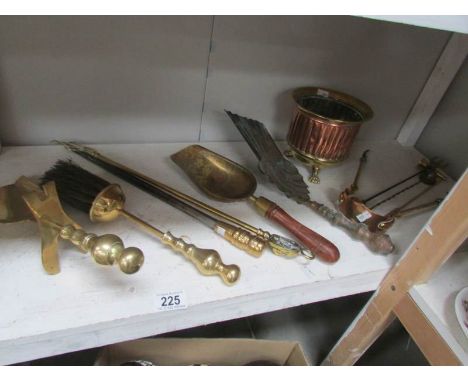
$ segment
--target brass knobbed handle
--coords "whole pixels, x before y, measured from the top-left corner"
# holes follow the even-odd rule
[[[131,247],[125,248],[121,239],[117,236],[109,234],[100,236],[86,232],[65,213],[61,205],[54,182],[50,181],[40,186],[26,177],[22,176],[11,186],[6,189],[6,196],[10,207],[13,208],[12,213],[7,215],[8,221],[19,221],[27,219],[33,219],[37,222],[41,235],[41,244],[42,264],[47,274],[56,274],[60,272],[58,253],[58,239],[62,238],[71,242],[84,252],[90,252],[97,263],[105,265],[113,265],[116,261],[123,273],[131,274],[137,272],[144,262],[144,254],[137,248]],[[12,195],[18,195],[14,199]]]
[[[236,227],[224,222],[220,222],[215,225],[214,231],[228,241],[229,243],[253,256],[257,257],[261,256],[263,250],[265,246],[265,241],[261,238],[255,236],[242,228]]]
[[[236,265],[227,265],[223,263],[219,254],[215,250],[207,249],[201,249],[191,244],[186,243],[184,240],[173,236],[170,232],[166,232],[161,239],[163,243],[169,246],[176,251],[182,254],[195,265],[200,272],[205,275],[219,275],[225,284],[230,285],[234,284],[238,279],[240,275],[240,268]]]
[[[86,233],[83,229],[78,229],[71,225],[66,225],[60,230],[59,234],[62,239],[68,240],[84,252],[89,252],[97,263],[103,265],[111,265],[117,263],[121,271],[127,274],[132,274],[137,272],[143,264],[144,260],[144,256],[141,250],[135,247],[131,247],[125,248],[123,242],[118,236],[111,234],[107,234],[100,236],[90,233]]]
[[[327,207],[319,203],[311,201],[309,204],[311,208],[315,210],[332,224],[340,227],[346,230],[353,237],[361,241],[373,252],[384,254],[389,254],[393,252],[395,248],[389,235],[381,233],[372,233],[365,224],[361,223],[355,222],[347,218],[342,214]]]

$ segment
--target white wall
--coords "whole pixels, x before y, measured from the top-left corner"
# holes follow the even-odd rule
[[[371,106],[375,113],[375,118],[364,126],[359,135],[360,139],[394,139],[429,75],[450,33],[417,27],[346,16],[244,17],[215,17],[213,40],[202,127],[202,140],[221,140],[242,139],[222,112],[224,108],[262,121],[277,139],[285,139],[293,106],[290,94],[294,87],[316,85],[343,91],[360,98]]]
[[[240,136],[224,114],[225,108],[263,121],[277,138],[285,138],[292,107],[290,92],[296,86],[321,85],[351,93],[369,103],[375,111],[375,119],[364,126],[359,136],[363,139],[394,139],[420,91],[449,36],[448,32],[354,17],[295,16],[289,17],[236,16],[198,17],[0,17],[0,136],[5,144],[46,144],[52,139],[75,139],[85,142],[105,143],[216,140],[241,140]]]
[[[462,175],[468,165],[468,62],[466,59],[465,62],[459,70],[457,74],[429,122],[418,140],[416,144],[416,148],[428,157],[438,156],[448,162],[446,170],[449,175],[455,179]]]
[[[197,140],[199,135],[212,21],[212,17],[0,17],[0,132],[5,144],[46,144],[53,139],[79,139],[86,142],[129,142]]]

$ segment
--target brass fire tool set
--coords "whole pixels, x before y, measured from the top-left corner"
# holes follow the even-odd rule
[[[144,263],[144,255],[137,247],[125,248],[119,236],[109,234],[98,236],[87,233],[63,211],[62,202],[86,213],[92,222],[109,222],[123,216],[193,263],[201,274],[219,276],[226,285],[233,285],[240,277],[239,266],[224,264],[218,252],[212,249],[202,249],[155,227],[124,209],[126,198],[119,184],[113,184],[68,160],[58,162],[44,174],[39,185],[25,177],[20,177],[15,183],[0,188],[0,223],[12,223],[27,220],[36,220],[40,230],[42,243],[42,264],[48,274],[59,273],[58,238],[68,240],[81,250],[90,253],[96,262],[103,265],[118,264],[122,272],[129,274],[137,272]],[[266,218],[277,223],[294,236],[297,241],[258,228],[107,157],[96,150],[76,143],[55,141],[70,151],[151,195],[187,214],[208,227],[231,244],[253,256],[259,257],[267,245],[276,255],[291,258],[301,255],[310,260],[316,257],[327,263],[339,261],[340,252],[332,242],[297,221],[275,203],[262,196],[256,195],[257,181],[251,171],[227,158],[198,145],[190,145],[170,157],[206,195],[218,201],[229,202],[247,200]],[[268,131],[261,122],[225,111],[259,160],[259,170],[288,197],[300,204],[306,205],[328,221],[362,242],[373,252],[389,255],[395,248],[389,236],[384,233],[398,217],[437,205],[442,199],[412,207],[410,205],[434,186],[447,179],[438,160],[420,160],[418,172],[363,200],[353,195],[358,189],[358,181],[367,158],[367,151],[363,153],[353,183],[339,195],[338,212],[310,198],[308,187],[295,165],[285,158]],[[352,143],[361,125],[373,116],[372,110],[367,104],[347,94],[325,88],[308,87],[296,89],[293,93],[295,108],[287,136],[289,148],[287,154],[313,166],[311,182],[319,183],[318,173],[321,167],[339,163],[348,156]],[[375,209],[387,201],[419,185],[425,185],[424,189],[402,205],[385,214],[379,214]],[[383,200],[368,204],[380,196]],[[393,195],[383,196],[393,190]]]
[[[206,225],[234,246],[256,257],[260,256],[266,244],[277,256],[294,257],[300,255],[310,259],[314,258],[314,254],[303,246],[292,240],[253,226],[235,217],[221,211],[179,191],[113,160],[105,156],[94,149],[71,142],[62,142],[56,141],[71,151],[133,185],[193,217],[198,221]]]
[[[103,265],[117,264],[122,272],[129,274],[137,272],[143,264],[144,256],[140,250],[134,247],[124,248],[123,242],[118,236],[110,234],[99,236],[91,233],[87,233],[63,211],[57,193],[54,182],[47,182],[40,186],[26,177],[21,177],[13,184],[0,188],[0,223],[12,223],[27,220],[36,220],[41,234],[42,265],[48,274],[56,274],[60,272],[58,253],[58,238],[72,242],[81,252],[89,252],[97,263]]]
[[[338,203],[340,211],[347,217],[357,222],[365,224],[371,232],[384,232],[390,228],[397,218],[419,211],[437,206],[443,200],[440,197],[433,201],[415,206],[409,207],[413,202],[425,194],[437,184],[447,179],[446,175],[442,172],[443,162],[436,158],[431,160],[422,159],[418,164],[419,171],[400,181],[382,190],[367,198],[361,199],[353,195],[358,189],[358,181],[362,171],[363,167],[367,161],[368,149],[361,155],[360,162],[353,183],[343,191],[340,195]],[[408,191],[420,185],[427,186],[400,206],[385,214],[379,214],[375,209],[383,204]],[[369,205],[369,202],[379,197],[384,197],[384,199]],[[389,195],[387,193],[393,190],[393,194]]]
[[[116,184],[112,184],[69,161],[58,161],[53,167],[44,174],[43,182],[54,181],[57,187],[58,194],[61,201],[87,213],[93,222],[108,222],[114,220],[120,216],[123,216],[156,237],[163,243],[182,255],[192,262],[203,275],[219,275],[228,286],[234,283],[239,279],[240,271],[238,265],[227,265],[223,263],[220,256],[214,249],[201,249],[174,236],[169,232],[164,232],[142,220],[124,209],[125,196],[120,186]]]

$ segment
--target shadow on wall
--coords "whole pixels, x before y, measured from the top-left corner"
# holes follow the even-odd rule
[[[210,16],[196,17],[140,17],[21,16],[0,18],[0,60],[2,72],[1,95],[2,118],[14,119],[16,124],[8,123],[2,133],[6,144],[46,144],[52,139],[83,139],[89,142],[103,142],[193,141],[198,139],[212,20]]]
[[[94,143],[194,141],[242,140],[224,113],[224,108],[262,121],[277,139],[284,139],[292,112],[290,92],[295,87],[312,85],[329,87],[349,93],[368,102],[377,116],[368,124],[364,125],[359,138],[393,140],[447,40],[448,32],[346,16],[39,16],[2,16],[0,20],[0,50],[2,109],[15,124],[7,124],[1,133],[6,144],[46,144],[53,139],[75,139]]]
[[[0,60],[0,153],[1,151],[1,146],[8,144],[6,139],[8,130],[10,135],[14,136],[9,138],[15,140],[18,138],[19,132],[18,126],[15,123],[14,117],[12,112],[11,97],[8,97],[7,90],[5,82],[5,75],[2,69]]]
[[[304,86],[322,86],[348,93],[370,104],[375,113],[375,118],[363,127],[358,138],[370,140],[394,140],[410,109],[424,84],[449,36],[448,32],[346,16],[216,16],[214,22],[213,37],[201,135],[202,140],[214,141],[241,140],[240,136],[222,110],[227,108],[233,112],[262,121],[276,139],[285,140],[292,110],[291,89]]]

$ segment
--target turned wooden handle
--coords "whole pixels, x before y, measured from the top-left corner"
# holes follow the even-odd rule
[[[267,218],[276,222],[283,226],[285,228],[317,256],[317,257],[326,262],[333,263],[339,260],[340,256],[338,248],[331,242],[317,233],[303,225],[292,217],[276,204],[263,197],[256,198],[255,204],[258,209],[262,211]]]

